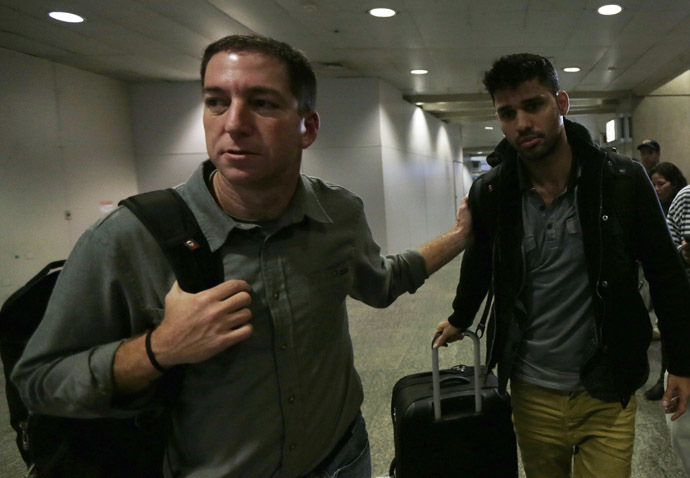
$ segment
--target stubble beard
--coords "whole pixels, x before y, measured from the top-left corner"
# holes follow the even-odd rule
[[[515,147],[520,157],[526,160],[533,161],[538,161],[547,158],[555,149],[557,144],[558,136],[548,139],[545,135],[541,134],[539,136],[542,140],[542,144],[533,149],[526,149],[517,144]]]

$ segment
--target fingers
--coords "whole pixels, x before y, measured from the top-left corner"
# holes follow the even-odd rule
[[[669,373],[668,376],[667,387],[662,399],[662,406],[665,406],[665,414],[673,414],[670,420],[674,421],[684,414],[687,408],[689,395],[690,395],[690,379],[685,377],[679,377]]]
[[[665,413],[668,414],[674,413],[672,417],[671,416],[671,421],[674,421],[684,414],[687,408],[687,397],[683,397],[677,394],[673,395],[675,392],[668,389],[664,395],[662,400],[662,404],[665,408]]]
[[[439,323],[436,329],[436,334],[441,333],[440,337],[433,343],[433,348],[436,349],[442,346],[447,347],[449,343],[456,342],[454,341],[461,340],[464,336],[460,329],[456,328],[450,324],[447,320],[446,320]]]
[[[253,326],[249,323],[248,323],[233,329],[226,333],[223,337],[224,347],[229,347],[247,339],[251,336],[253,332]]]
[[[231,279],[207,290],[201,293],[208,295],[210,299],[220,300],[224,300],[242,292],[250,293],[251,287],[246,281],[242,280]]]

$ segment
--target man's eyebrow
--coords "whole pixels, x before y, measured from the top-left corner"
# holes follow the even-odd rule
[[[256,87],[251,87],[246,91],[251,94],[270,94],[280,96],[283,94],[279,90],[274,88],[261,86],[254,86]],[[204,87],[202,91],[205,94],[227,94],[226,90],[220,87],[209,86],[211,87]]]
[[[218,87],[204,87],[202,91],[203,91],[204,94],[223,94],[224,90],[222,88]]]
[[[521,100],[519,104],[520,105],[530,104],[536,102],[543,101],[544,99],[544,95],[540,94],[535,96]],[[511,105],[505,105],[496,109],[497,112],[500,112],[512,109],[514,109],[515,108]]]

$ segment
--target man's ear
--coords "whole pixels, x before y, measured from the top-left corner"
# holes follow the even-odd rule
[[[320,119],[318,114],[315,110],[311,110],[303,116],[303,128],[301,142],[302,149],[306,149],[316,140],[320,123]]]
[[[564,91],[562,90],[557,93],[556,98],[559,110],[561,116],[565,116],[569,110],[569,95]]]

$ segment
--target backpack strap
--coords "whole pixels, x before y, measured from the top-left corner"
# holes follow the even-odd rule
[[[195,293],[205,290],[221,283],[224,279],[222,261],[217,252],[212,252],[190,208],[174,189],[170,188],[135,195],[123,200],[119,203],[132,211],[154,237],[161,248],[176,277],[181,288],[186,292]]]

